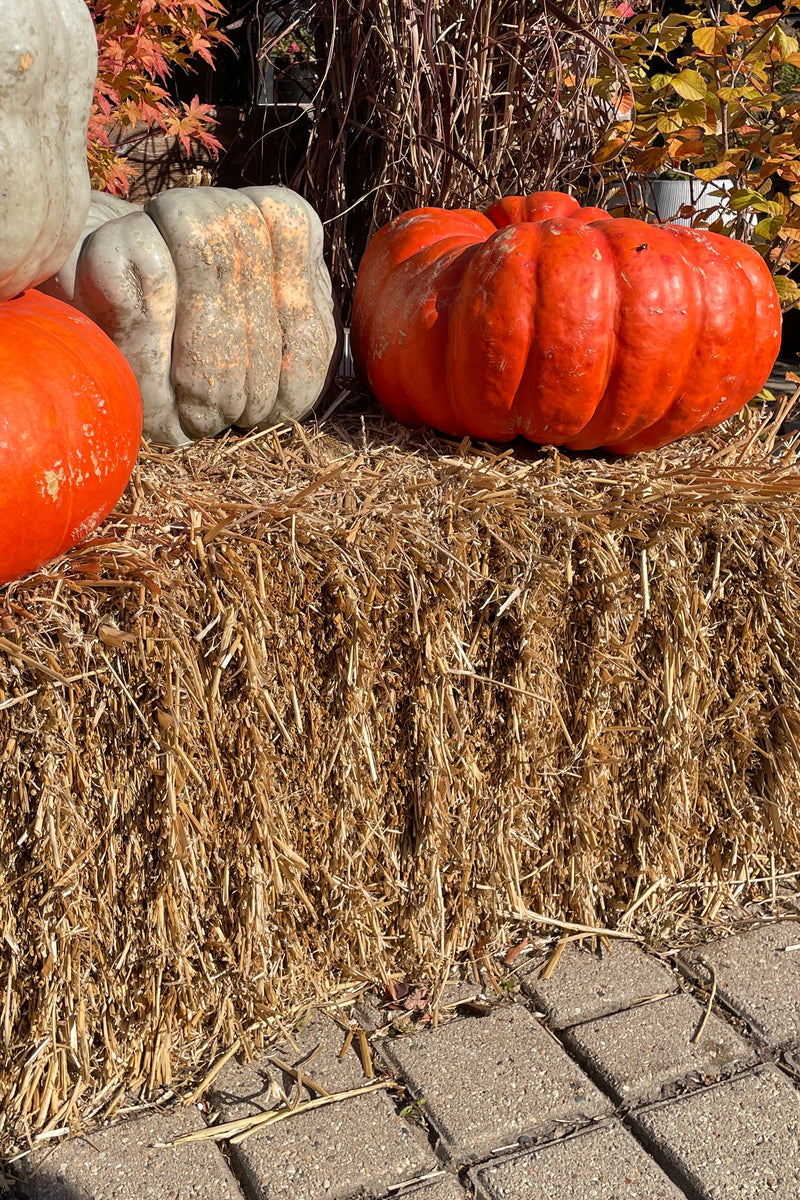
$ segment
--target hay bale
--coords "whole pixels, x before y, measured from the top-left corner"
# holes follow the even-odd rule
[[[569,457],[554,451],[499,452],[410,433],[365,406],[314,426],[204,442],[181,451],[144,450],[128,491],[99,536],[0,596],[0,1030],[0,1130],[6,1145],[69,1125],[121,1083],[161,1085],[239,1039],[252,1044],[296,1004],[350,981],[399,970],[440,974],[459,953],[537,912],[550,919],[613,927],[658,905],[684,909],[714,900],[722,884],[799,870],[800,716],[797,662],[800,631],[800,478],[794,448],[753,419],[630,461]]]

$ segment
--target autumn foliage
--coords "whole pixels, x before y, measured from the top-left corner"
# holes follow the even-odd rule
[[[194,97],[190,102],[177,101],[167,88],[177,68],[191,70],[198,57],[213,66],[213,49],[226,40],[216,24],[225,11],[220,0],[86,0],[97,29],[99,57],[98,75],[88,134],[88,157],[93,186],[125,196],[134,172],[125,161],[125,142],[144,126],[177,137],[187,152],[196,144],[215,151],[221,147],[213,133],[213,108]]]

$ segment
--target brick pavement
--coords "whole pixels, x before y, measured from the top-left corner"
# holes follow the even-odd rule
[[[510,994],[456,1007],[438,1027],[380,1026],[383,1015],[373,1001],[359,1010],[362,1027],[370,1030],[368,1056],[357,1056],[358,1036],[348,1041],[347,1026],[318,1013],[308,1027],[255,1063],[229,1062],[216,1078],[206,1106],[145,1113],[18,1161],[15,1194],[22,1200],[333,1200],[734,1200],[800,1200],[800,921],[780,918],[681,953],[676,965],[623,941],[601,956],[570,942],[550,978],[542,978],[543,962],[524,963],[516,972],[521,986]],[[297,1071],[312,1081],[303,1093],[324,1103],[257,1131],[240,1144],[208,1140],[166,1146],[178,1133],[200,1128],[211,1110],[219,1122],[251,1118],[297,1092]],[[324,1094],[365,1087],[365,1063],[380,1081],[401,1083],[329,1104]],[[463,984],[452,990],[452,1004],[474,995],[477,989]],[[713,1011],[707,1011],[711,986],[716,986]]]

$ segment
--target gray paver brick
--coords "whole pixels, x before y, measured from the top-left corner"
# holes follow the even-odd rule
[[[704,1011],[689,995],[681,994],[570,1028],[564,1032],[565,1044],[600,1076],[620,1103],[658,1099],[663,1087],[695,1072],[716,1077],[735,1066],[745,1067],[754,1060],[754,1051],[724,1021],[711,1014],[697,1043],[691,1041],[703,1020]]]
[[[459,1018],[411,1037],[381,1042],[380,1053],[405,1078],[415,1096],[425,1098],[424,1114],[439,1135],[442,1152],[450,1159],[460,1163],[473,1161],[504,1145],[512,1144],[523,1133],[547,1134],[560,1122],[576,1125],[610,1111],[610,1104],[523,1004],[495,1006],[487,1016]]]
[[[530,1153],[474,1169],[471,1173],[479,1200],[619,1200],[685,1200],[684,1196],[627,1131],[618,1122],[573,1137],[547,1144]]]
[[[409,1025],[409,1033],[413,1024],[411,1014],[403,1012],[402,1005],[396,1009],[387,1004],[383,1004],[380,998],[375,992],[365,994],[354,1009],[354,1014],[362,1028],[371,1031],[393,1023]],[[480,1003],[485,1001],[486,997],[480,984],[468,979],[452,978],[445,982],[439,1001],[439,1013],[441,1020],[453,1015],[458,1005],[474,1000]]]
[[[713,967],[717,976],[717,994],[771,1044],[776,1047],[800,1042],[800,950],[787,952],[784,947],[800,943],[800,922],[781,921],[764,925],[694,949],[681,957],[680,962],[690,975],[706,984],[710,983],[709,965]]]
[[[761,1066],[752,1073],[674,1101],[635,1113],[632,1118],[638,1129],[703,1200],[768,1200],[798,1200],[800,1193],[800,1094],[774,1066]]]
[[[573,943],[566,947],[552,975],[546,981],[537,977],[544,964],[540,963],[520,973],[523,991],[532,998],[554,1028],[559,1029],[578,1022],[597,1018],[628,1007],[634,1002],[655,995],[678,992],[678,984],[673,972],[652,957],[623,940],[614,944],[613,953],[605,953],[601,956]]]
[[[170,1140],[177,1135],[203,1127],[204,1123],[196,1109],[180,1109],[172,1112],[152,1113],[127,1120],[60,1143],[55,1150],[38,1153],[22,1163],[22,1172],[35,1172],[18,1185],[18,1195],[33,1200],[173,1200],[177,1194],[184,1200],[242,1200],[242,1194],[220,1150],[214,1142],[204,1141],[176,1147],[154,1145]]]
[[[231,1160],[253,1197],[269,1200],[348,1200],[352,1197],[378,1198],[392,1185],[428,1173],[439,1165],[422,1131],[399,1116],[387,1093],[378,1091],[302,1113],[256,1133],[240,1145],[230,1147]],[[293,1066],[304,1067],[310,1077],[330,1091],[348,1090],[368,1083],[352,1048],[343,1059],[337,1057],[344,1035],[331,1020],[319,1017],[296,1039],[299,1051],[285,1045],[274,1050],[278,1057]],[[253,1064],[228,1063],[214,1083],[213,1098],[221,1107],[221,1119],[228,1122],[275,1106],[275,1095],[270,1093],[270,1079],[277,1080],[285,1090],[291,1089],[293,1082],[265,1059]]]

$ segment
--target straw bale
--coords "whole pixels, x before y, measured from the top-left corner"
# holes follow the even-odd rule
[[[659,904],[695,908],[710,903],[722,884],[799,870],[800,704],[797,663],[800,632],[800,478],[794,446],[752,415],[709,435],[627,461],[512,448],[502,452],[401,429],[357,397],[342,395],[339,410],[316,424],[206,442],[181,450],[143,449],[129,489],[100,532],[61,560],[0,594],[0,1135],[6,1148],[70,1126],[133,1083],[157,1088],[210,1061],[237,1040],[250,1047],[308,998],[397,971],[437,978],[458,955],[540,915],[552,920],[625,928]]]

